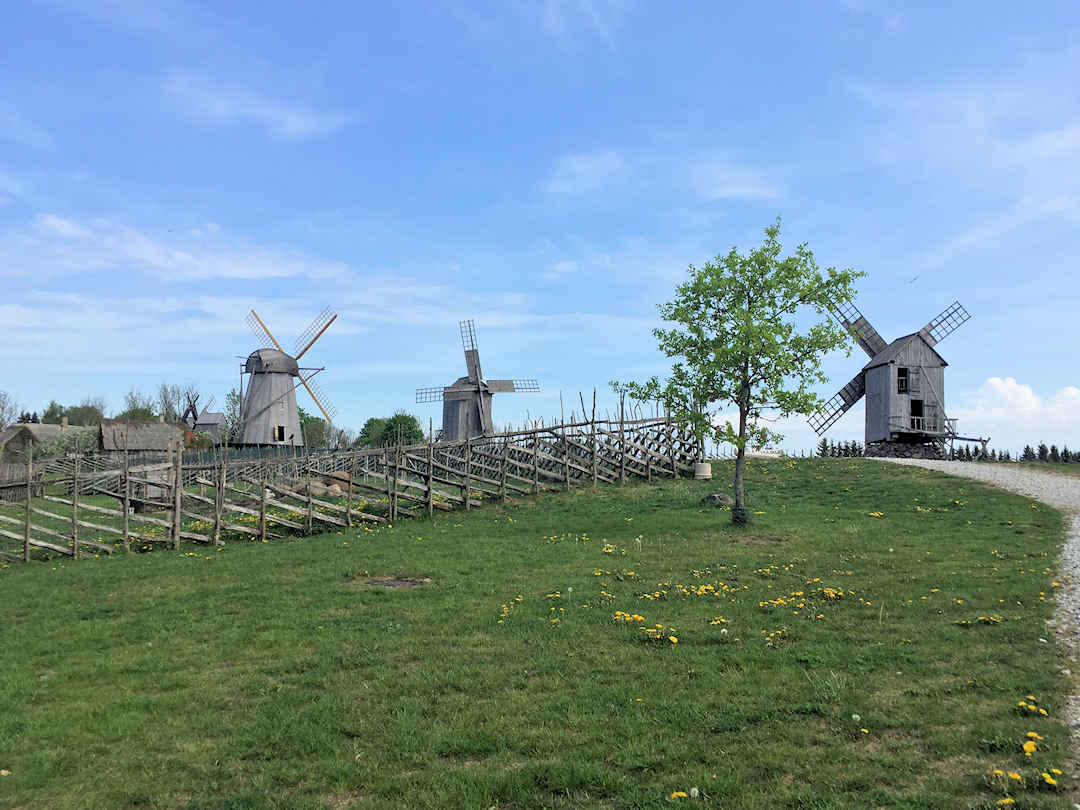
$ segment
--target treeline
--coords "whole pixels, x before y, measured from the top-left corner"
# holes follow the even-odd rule
[[[1048,447],[1045,443],[1040,443],[1036,449],[1026,445],[1020,457],[1020,461],[1035,461],[1051,463],[1080,463],[1080,451],[1070,451],[1068,447],[1064,446],[1059,450],[1055,444]]]
[[[816,455],[820,457],[862,457],[864,453],[864,446],[855,440],[836,443],[835,441],[822,438],[816,449]]]
[[[0,390],[0,430],[11,424],[61,424],[65,418],[72,427],[96,428],[106,417],[129,422],[144,422],[163,421],[174,424],[183,421],[188,412],[188,402],[196,402],[200,413],[212,399],[203,396],[194,384],[179,385],[162,382],[152,394],[133,388],[124,396],[121,408],[110,415],[106,400],[100,396],[87,396],[79,404],[63,405],[54,399],[42,410],[27,410],[18,405],[10,394]],[[388,417],[370,417],[359,432],[335,425],[298,407],[302,435],[306,446],[331,449],[367,448],[421,443],[428,437],[416,417],[401,410]],[[233,441],[240,425],[242,402],[239,388],[233,388],[226,396],[223,408],[219,406],[224,415],[224,435],[219,440]],[[208,434],[198,434],[192,442],[195,447],[204,448],[212,447],[216,440]]]

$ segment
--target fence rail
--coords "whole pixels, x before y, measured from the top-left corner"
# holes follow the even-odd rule
[[[623,421],[583,421],[509,432],[481,438],[373,449],[301,453],[257,452],[192,456],[178,446],[155,456],[73,454],[35,469],[30,454],[19,482],[5,482],[2,492],[17,495],[23,509],[0,508],[0,562],[29,561],[37,556],[60,554],[75,558],[162,545],[178,549],[185,540],[208,545],[223,544],[227,539],[265,540],[286,535],[309,535],[339,528],[433,515],[436,511],[469,510],[490,501],[579,487],[690,474],[699,451],[693,436],[664,418]],[[116,508],[84,500],[89,496],[105,496]]]

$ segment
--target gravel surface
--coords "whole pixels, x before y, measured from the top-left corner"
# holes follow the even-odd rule
[[[1002,463],[981,463],[903,459],[887,459],[891,463],[913,465],[981,481],[1033,498],[1063,511],[1069,516],[1070,523],[1059,564],[1061,588],[1057,596],[1054,620],[1049,624],[1047,632],[1053,631],[1072,651],[1074,660],[1080,644],[1080,476],[1071,476],[1020,468],[1016,464]],[[1080,696],[1077,692],[1078,679],[1068,668],[1063,671],[1073,685],[1073,692],[1068,701],[1069,722],[1073,733],[1074,750],[1080,751]]]

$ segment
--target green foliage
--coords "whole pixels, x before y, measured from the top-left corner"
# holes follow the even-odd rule
[[[311,448],[320,448],[327,446],[328,426],[325,420],[307,413],[303,408],[298,407],[301,430],[305,446]]]
[[[744,507],[741,479],[742,461],[747,445],[764,446],[784,438],[760,419],[765,411],[783,416],[817,411],[823,404],[810,387],[828,380],[819,367],[824,354],[851,344],[850,336],[827,316],[827,308],[854,300],[853,282],[863,274],[849,269],[820,271],[808,246],[799,244],[794,254],[781,259],[780,220],[765,230],[765,242],[744,256],[733,249],[698,268],[689,266],[689,279],[677,286],[674,300],[659,306],[662,319],[675,327],[654,329],[661,351],[673,360],[671,376],[662,383],[656,376],[644,382],[612,383],[613,387],[639,401],[661,401],[678,423],[692,430],[702,446],[707,438],[737,448],[735,506]],[[738,409],[738,424],[713,422],[728,406]],[[800,321],[810,311],[819,318],[803,330]]]
[[[99,398],[87,398],[80,405],[62,406],[55,400],[51,400],[48,406],[42,413],[41,422],[47,424],[61,424],[64,417],[68,418],[68,424],[76,426],[99,426],[104,418],[104,401]]]
[[[192,450],[201,451],[213,450],[215,446],[215,442],[213,437],[210,433],[202,431],[197,433],[188,441],[187,448]]]
[[[749,461],[746,484],[755,494],[755,532],[718,524],[699,502],[717,483],[685,480],[574,491],[380,527],[343,529],[311,539],[229,544],[220,551],[184,540],[182,550],[97,560],[62,560],[0,569],[0,586],[8,606],[0,682],[3,753],[0,806],[57,808],[212,807],[561,808],[994,808],[1004,793],[982,779],[994,769],[1020,772],[1033,786],[1014,793],[1025,808],[1069,808],[1074,779],[1065,774],[1059,792],[1037,787],[1040,772],[1072,762],[1066,680],[1056,645],[1039,643],[1054,609],[1052,578],[1064,532],[1063,517],[1020,496],[923,470],[859,460]],[[640,627],[612,618],[617,610],[678,629],[678,644],[648,644]],[[428,588],[389,588],[365,584],[378,575],[430,576]],[[814,609],[768,603],[797,591]],[[1020,749],[1030,730],[1043,738],[1030,759]],[[1019,710],[1031,694],[1049,717]],[[695,786],[706,798],[670,800]],[[731,475],[731,462],[714,462],[714,473]],[[18,518],[18,507],[0,504],[0,513]]]
[[[816,452],[818,457],[827,457],[829,454],[829,444],[827,440],[823,437],[818,443]]]
[[[376,447],[417,444],[423,442],[426,436],[416,417],[400,409],[388,418],[371,417],[366,421],[357,440],[358,445],[364,447]]]
[[[157,417],[152,409],[143,407],[137,407],[120,412],[115,418],[120,421],[129,422],[152,422],[157,421]]]
[[[1045,443],[1039,443],[1037,451],[1037,457],[1039,461],[1044,462],[1049,461],[1049,449]]]

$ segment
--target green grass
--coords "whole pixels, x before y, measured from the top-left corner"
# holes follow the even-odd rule
[[[106,807],[662,807],[694,801],[670,796],[696,787],[708,806],[730,808],[995,807],[1009,782],[1018,807],[1068,807],[1069,778],[1052,792],[1038,775],[1071,759],[1059,658],[1043,624],[1053,609],[1055,560],[1064,532],[1062,516],[1029,500],[923,470],[848,459],[750,462],[747,487],[754,523],[746,532],[731,529],[726,512],[700,506],[700,498],[729,481],[729,466],[714,464],[716,479],[582,490],[377,529],[260,544],[235,542],[218,551],[186,544],[182,551],[8,566],[0,575],[6,610],[0,696],[0,806],[59,808]],[[616,610],[676,629],[651,642],[636,622],[615,621]],[[375,576],[431,577],[430,585],[409,589],[365,584]],[[1043,737],[1030,759],[1020,749],[1030,730]],[[1033,694],[1047,716],[1017,706]],[[1018,771],[1024,785],[991,772]]]

